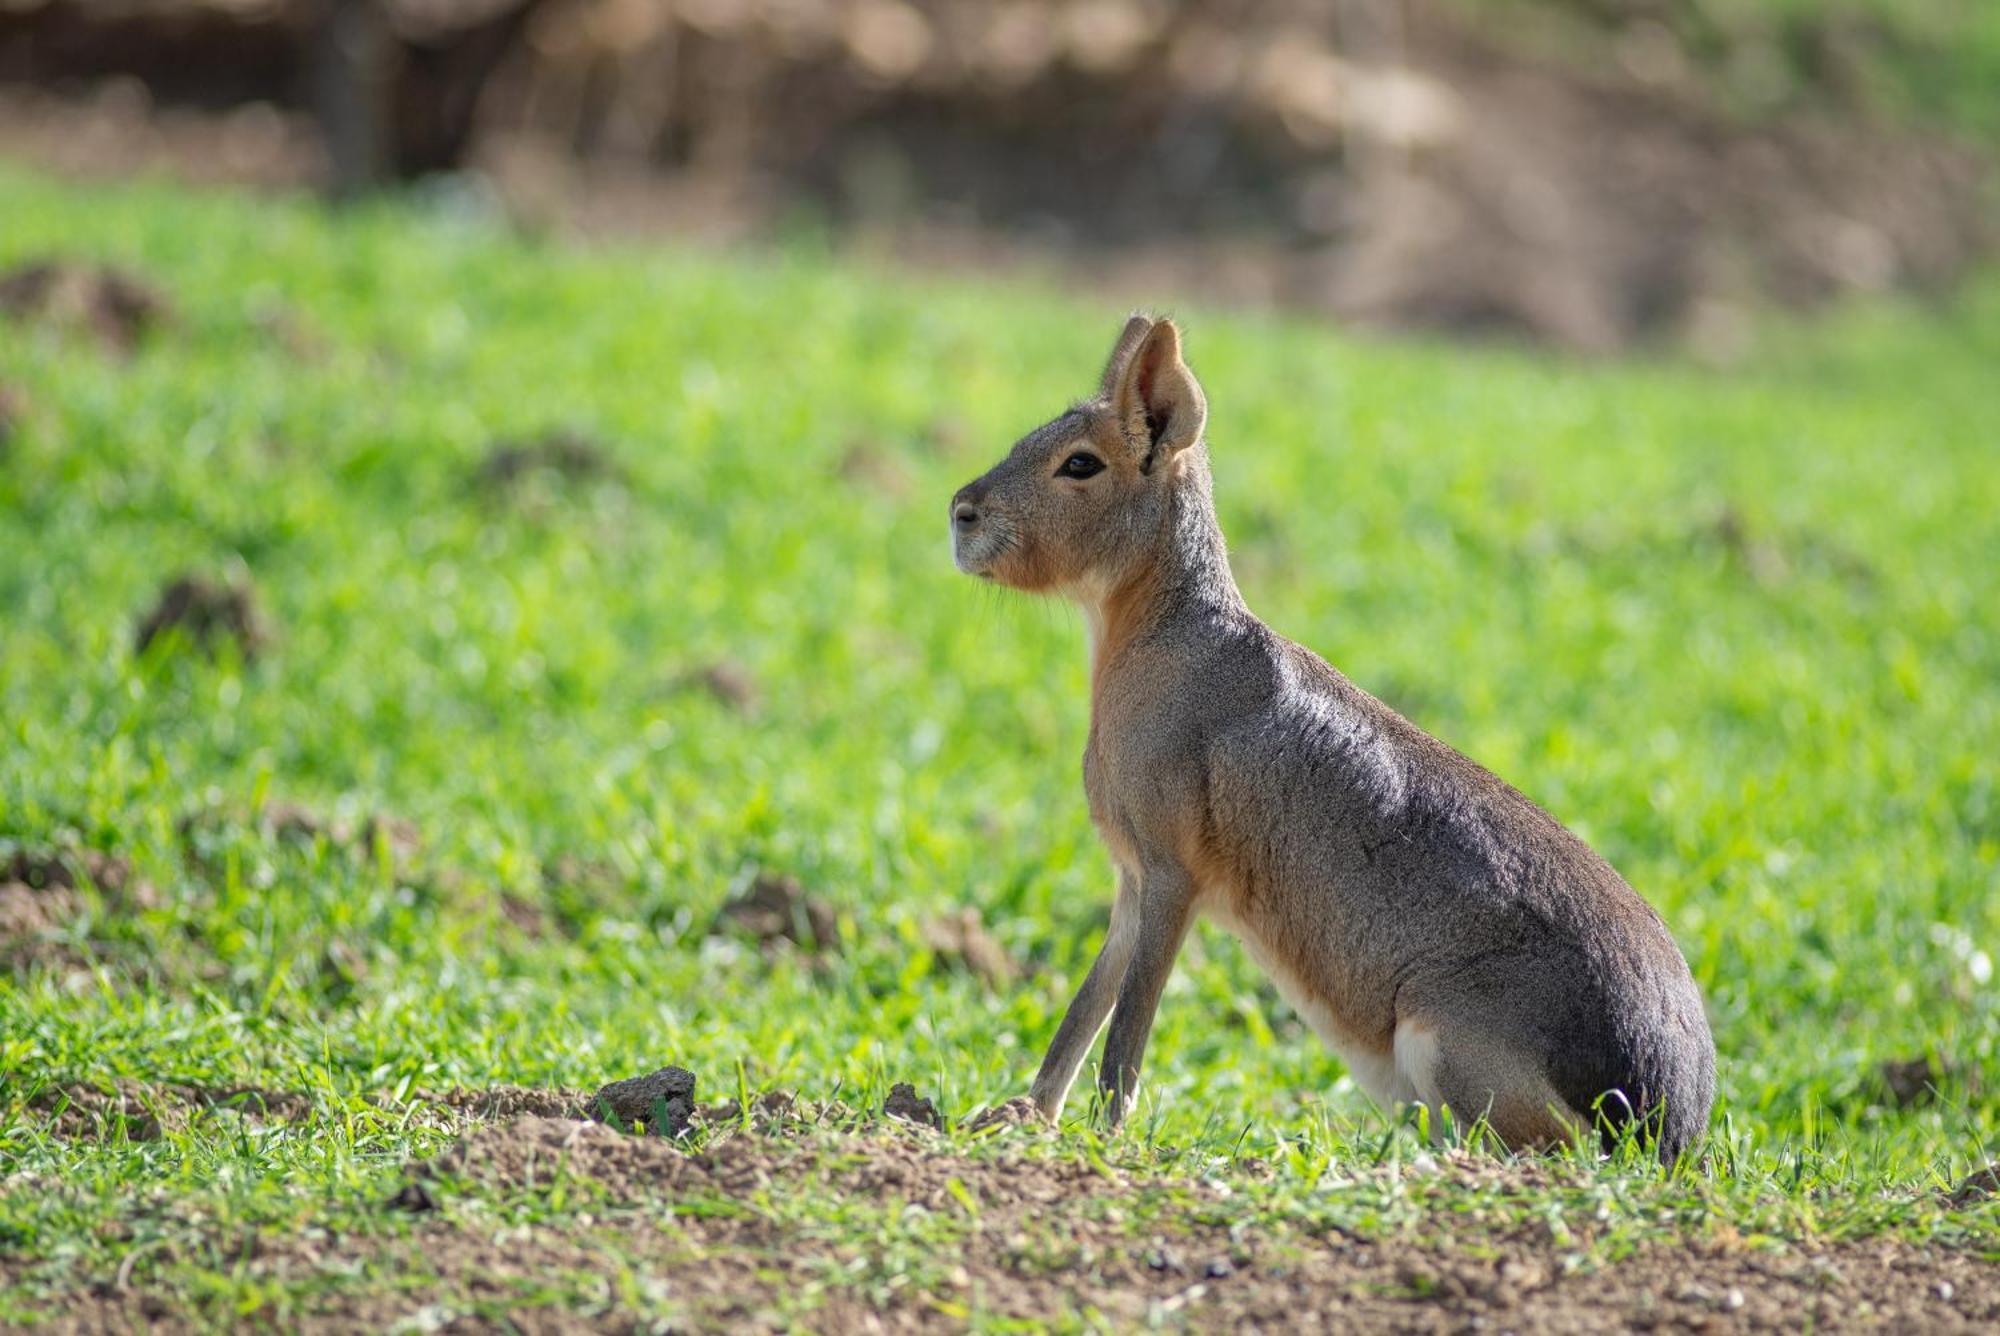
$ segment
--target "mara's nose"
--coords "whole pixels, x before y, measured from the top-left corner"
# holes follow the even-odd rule
[[[955,529],[968,530],[976,526],[980,518],[980,511],[976,503],[976,497],[971,488],[961,490],[952,500],[952,518]]]

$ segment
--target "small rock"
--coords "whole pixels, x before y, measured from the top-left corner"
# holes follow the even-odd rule
[[[942,1117],[931,1100],[919,1097],[910,1083],[899,1082],[894,1084],[883,1108],[884,1115],[941,1130],[944,1125]]]
[[[1226,1278],[1234,1274],[1235,1267],[1232,1261],[1225,1257],[1212,1259],[1204,1268],[1204,1276],[1208,1279],[1217,1279]]]
[[[695,1075],[685,1069],[668,1066],[646,1076],[612,1082],[599,1090],[591,1103],[591,1113],[600,1120],[613,1119],[629,1128],[643,1123],[660,1135],[679,1137],[687,1132],[694,1110]]]

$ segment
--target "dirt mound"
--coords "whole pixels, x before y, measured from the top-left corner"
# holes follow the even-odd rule
[[[244,660],[252,659],[267,645],[269,634],[248,583],[223,583],[185,574],[170,582],[161,592],[152,608],[139,620],[134,633],[134,654],[142,655],[170,630],[179,630],[198,649],[211,653],[221,641],[233,642]]]
[[[149,1140],[189,1126],[195,1120],[219,1109],[261,1123],[302,1124],[315,1115],[315,1099],[306,1093],[259,1087],[121,1078],[108,1084],[56,1080],[23,1097],[18,1107],[40,1117],[48,1134],[71,1139],[99,1139],[113,1134],[117,1121],[122,1119],[131,1140]],[[524,1117],[575,1119],[589,1116],[593,1101],[587,1091],[505,1086],[418,1092],[402,1096],[377,1091],[367,1101],[384,1112],[430,1114],[446,1126],[503,1121]]]
[[[53,937],[85,910],[84,885],[96,888],[113,911],[130,912],[155,908],[160,901],[152,884],[136,876],[128,859],[96,850],[52,850],[19,846],[0,860],[0,965],[17,970],[43,965],[87,966],[88,957]]]
[[[608,451],[600,444],[577,430],[559,430],[529,439],[496,441],[480,464],[474,477],[479,487],[504,491],[540,477],[564,483],[615,478],[620,475]]]
[[[172,306],[160,291],[130,273],[108,266],[42,258],[18,266],[0,275],[0,312],[17,320],[41,322],[70,333],[90,335],[116,354],[131,354],[146,335],[173,323]]]
[[[920,927],[920,936],[935,960],[945,968],[969,973],[991,988],[1004,988],[1019,977],[1020,967],[1013,957],[989,932],[977,910],[968,906],[925,920]]]
[[[678,691],[698,690],[705,693],[737,713],[752,717],[761,710],[763,694],[756,679],[747,666],[736,660],[724,658],[685,671],[670,680],[668,688]]]
[[[28,402],[25,394],[0,381],[0,458],[4,458],[6,450],[28,415]]]
[[[829,902],[807,891],[796,878],[781,874],[759,873],[747,888],[724,904],[711,926],[711,935],[739,934],[749,937],[767,949],[786,943],[812,953],[839,950],[837,915]]]
[[[120,1079],[107,1088],[87,1083],[63,1083],[45,1087],[28,1098],[22,1107],[47,1119],[46,1128],[51,1134],[69,1139],[98,1140],[123,1135],[134,1142],[155,1140],[168,1132],[183,1129],[198,1114],[221,1111],[258,1123],[299,1122],[312,1116],[313,1100],[303,1094],[250,1087],[217,1087]]]
[[[1950,1196],[1953,1205],[1966,1206],[1995,1197],[2000,1197],[2000,1161],[1996,1161],[1969,1175],[1956,1187]]]

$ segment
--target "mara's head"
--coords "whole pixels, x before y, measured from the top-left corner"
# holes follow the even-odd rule
[[[1086,596],[1109,589],[1150,563],[1169,541],[1173,492],[1205,478],[1199,446],[1206,418],[1205,397],[1182,357],[1179,332],[1171,321],[1135,315],[1128,321],[1109,358],[1096,395],[1022,438],[999,463],[953,496],[950,516],[955,560],[960,570],[1016,588]]]

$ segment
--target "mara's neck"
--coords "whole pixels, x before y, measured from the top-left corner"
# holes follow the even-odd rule
[[[1100,587],[1074,591],[1090,633],[1093,700],[1105,670],[1121,649],[1146,632],[1179,620],[1212,625],[1246,609],[1230,569],[1224,540],[1214,509],[1206,460],[1198,455],[1181,464],[1187,472],[1173,492],[1157,555],[1130,573]]]

